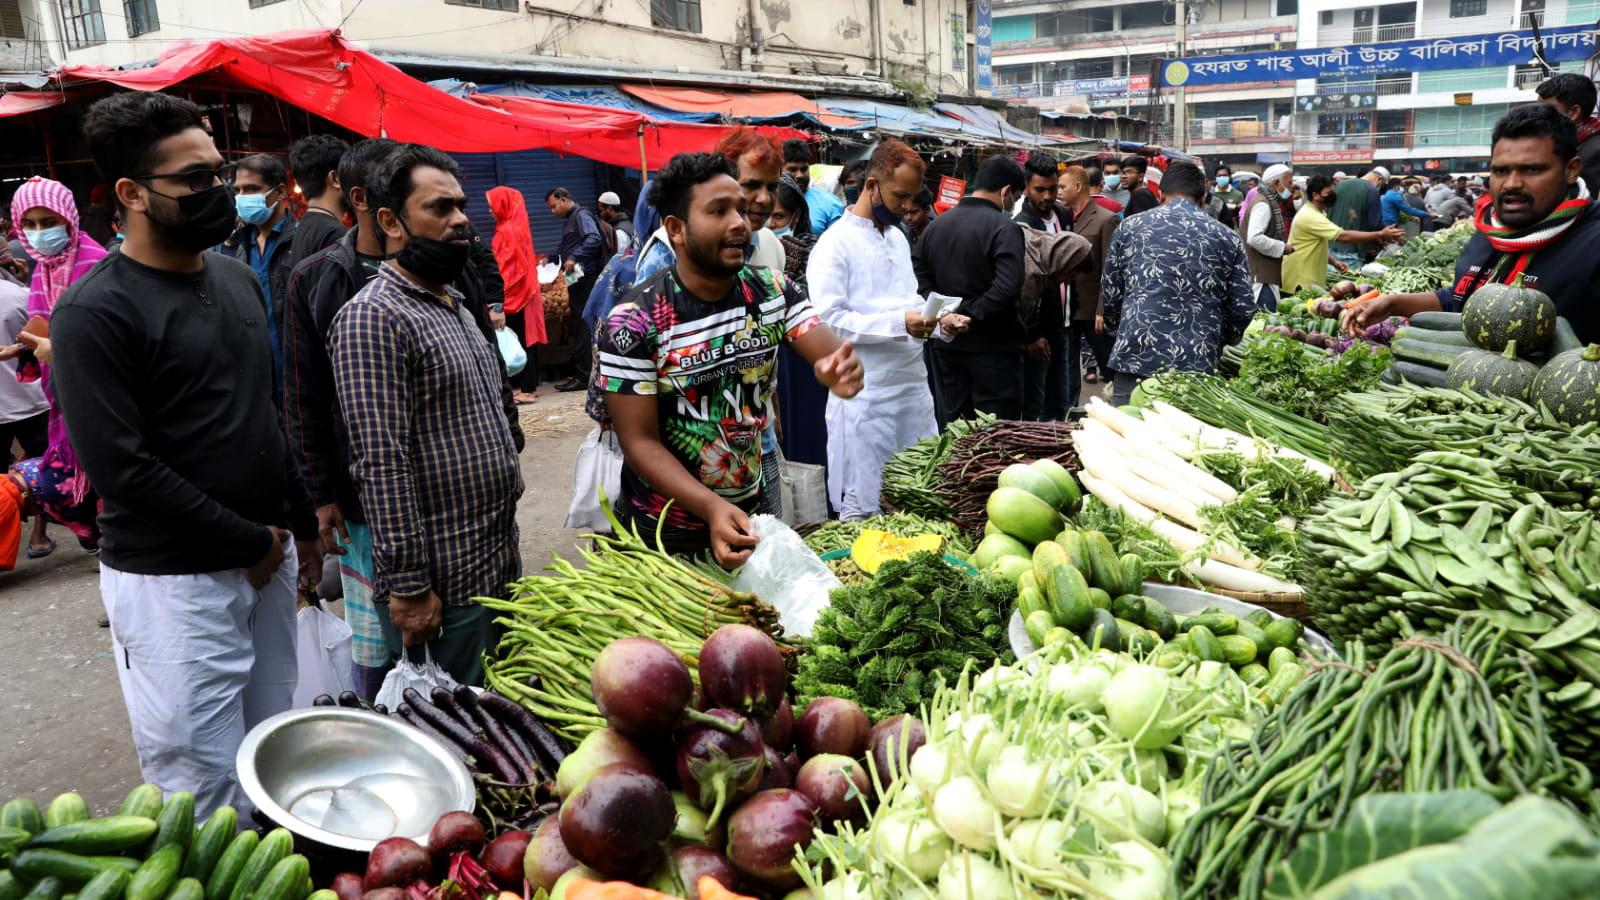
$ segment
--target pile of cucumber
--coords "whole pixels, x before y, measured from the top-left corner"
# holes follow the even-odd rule
[[[308,859],[293,852],[293,836],[281,827],[263,837],[253,830],[239,831],[237,810],[224,806],[197,828],[192,793],[179,791],[164,800],[160,788],[145,783],[129,793],[117,814],[93,819],[83,798],[74,791],[56,797],[43,812],[31,798],[16,798],[0,806],[0,900],[335,900],[331,891],[314,892]]]

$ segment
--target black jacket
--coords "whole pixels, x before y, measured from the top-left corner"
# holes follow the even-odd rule
[[[337,242],[347,230],[341,221],[323,212],[310,209],[297,221],[294,243],[294,253],[293,266],[297,267],[300,263]]]
[[[355,483],[350,473],[350,450],[344,422],[338,407],[326,339],[336,313],[376,274],[355,252],[356,229],[351,229],[340,241],[308,259],[293,271],[288,289],[287,330],[284,346],[285,379],[282,414],[291,450],[304,471],[312,498],[316,506],[338,503],[346,520],[365,522]],[[496,344],[483,301],[484,289],[476,278],[465,275],[455,286],[462,291],[485,339]],[[525,443],[509,383],[502,384],[502,399],[518,451]]]
[[[993,203],[971,195],[929,223],[912,256],[920,294],[934,292],[964,298],[958,312],[973,319],[969,332],[947,343],[939,342],[932,344],[938,352],[992,353],[1021,352],[1025,330],[1019,316],[1018,302],[1023,280],[1026,252],[1021,229]]]
[[[1130,192],[1130,197],[1124,212],[1125,217],[1156,208],[1160,205],[1153,193],[1146,187],[1142,185]]]
[[[294,218],[286,213],[279,234],[268,261],[268,268],[270,291],[270,308],[274,321],[274,331],[278,335],[280,347],[286,345],[285,330],[288,284],[297,260],[294,248],[298,224]],[[237,230],[227,241],[215,249],[249,266],[247,249],[256,239],[256,227],[247,225]]]
[[[1066,326],[1066,311],[1061,299],[1061,286],[1046,287],[1046,295],[1039,297],[1039,313],[1035,320],[1025,323],[1027,327],[1025,336],[1030,342],[1039,337],[1053,337],[1064,333]],[[1046,230],[1044,221],[1025,201],[1022,208],[1013,221],[1037,230]],[[1071,232],[1074,220],[1072,210],[1059,202],[1054,207],[1061,231]]]
[[[1600,134],[1596,134],[1581,142],[1578,146],[1578,155],[1581,161],[1581,169],[1580,176],[1583,180],[1592,198],[1600,198]]]
[[[1595,301],[1595,286],[1600,283],[1600,254],[1594,251],[1600,244],[1600,206],[1590,205],[1559,240],[1547,248],[1532,255],[1522,279],[1525,286],[1543,292],[1551,298],[1559,316],[1567,318],[1580,342],[1586,344],[1600,342],[1600,304]],[[1458,261],[1453,286],[1436,291],[1444,311],[1460,311],[1468,297],[1480,287],[1501,261],[1503,254],[1493,249],[1484,235],[1476,232],[1467,243]],[[1509,270],[1515,260],[1506,260],[1503,269]]]

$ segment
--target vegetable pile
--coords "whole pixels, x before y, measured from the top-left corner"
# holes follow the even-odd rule
[[[891,459],[884,469],[882,496],[886,508],[949,520],[974,537],[983,534],[989,496],[1000,484],[1000,476],[1010,465],[1031,460],[1050,459],[1066,470],[1075,465],[1068,436],[1071,428],[1067,423],[1012,422],[981,419],[975,422],[955,422],[940,436],[926,440]]]
[[[1164,372],[1157,376],[1145,379],[1135,391],[1143,393],[1134,405],[1150,405],[1145,400],[1159,400],[1214,428],[1234,432],[1234,439],[1259,437],[1325,466],[1331,458],[1325,426],[1261,399],[1215,376],[1178,372]]]
[[[1365,390],[1377,384],[1380,376],[1391,363],[1390,353],[1386,348],[1362,342],[1337,355],[1331,355],[1289,338],[1273,334],[1250,335],[1240,344],[1224,351],[1224,358],[1237,353],[1237,373],[1229,385],[1296,415],[1321,423],[1327,424],[1329,399],[1345,391]]]
[[[834,590],[831,606],[820,615],[805,653],[800,658],[795,687],[799,702],[830,695],[853,700],[875,718],[916,711],[942,683],[952,683],[970,660],[984,662],[1009,656],[1006,623],[1016,588],[1003,580],[969,574],[944,562],[937,554],[923,553],[904,561],[887,561],[871,581]]]

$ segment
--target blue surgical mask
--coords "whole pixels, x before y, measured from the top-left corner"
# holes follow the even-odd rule
[[[1281,188],[1276,192],[1281,199],[1287,199],[1292,195],[1292,190],[1287,188]]]
[[[775,229],[773,233],[777,237],[781,238],[792,234],[792,227],[786,226],[778,229]]]
[[[1104,185],[1107,190],[1114,190],[1118,188],[1121,182],[1121,176],[1113,174],[1104,176]]]
[[[1215,180],[1218,188],[1227,189],[1231,182],[1231,178],[1228,176],[1217,176]]]
[[[239,218],[249,225],[258,226],[270,219],[273,213],[273,209],[266,201],[266,196],[262,194],[240,194],[235,197],[236,208]]]
[[[27,231],[28,242],[38,256],[42,258],[53,257],[65,251],[70,243],[70,234],[65,224],[44,229]]]

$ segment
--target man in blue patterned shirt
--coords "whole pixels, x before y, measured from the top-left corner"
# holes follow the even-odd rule
[[[471,251],[466,202],[453,159],[431,148],[408,144],[397,149],[368,177],[367,199],[393,258],[336,314],[328,340],[338,398],[349,431],[352,469],[371,532],[376,581],[373,596],[390,650],[426,644],[435,662],[464,684],[482,683],[481,655],[494,639],[493,615],[472,601],[475,596],[502,595],[519,570],[515,508],[523,487],[511,431],[501,407],[502,371],[496,349],[485,340],[462,294],[449,285],[461,275]]]
[[[1244,247],[1235,231],[1222,224],[1201,206],[1207,189],[1202,171],[1191,163],[1174,163],[1161,181],[1166,203],[1155,209],[1126,219],[1113,235],[1102,279],[1101,304],[1105,327],[1117,335],[1109,364],[1115,374],[1111,402],[1122,406],[1142,379],[1168,368],[1194,372],[1214,372],[1221,347],[1239,341],[1256,308],[1249,291],[1250,279]]]

